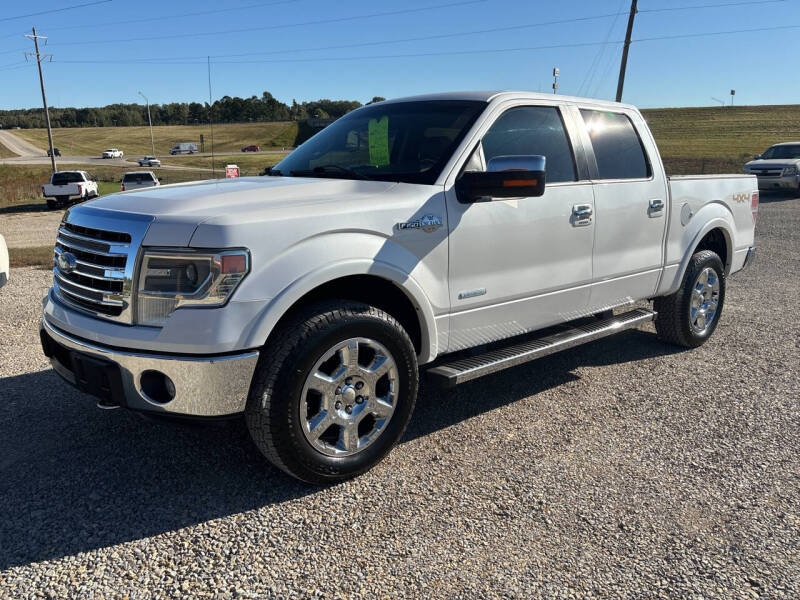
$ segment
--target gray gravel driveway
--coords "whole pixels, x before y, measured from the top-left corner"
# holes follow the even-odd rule
[[[240,422],[194,425],[154,422],[123,411],[105,412],[59,380],[38,351],[37,321],[49,273],[30,269],[13,270],[10,285],[0,291],[0,596],[11,598],[159,598],[182,597],[233,598],[798,598],[800,591],[800,324],[795,314],[800,304],[800,200],[777,196],[763,198],[758,231],[759,256],[754,268],[731,279],[722,321],[713,339],[699,350],[685,351],[660,344],[648,326],[445,392],[425,385],[404,441],[379,467],[354,481],[322,490],[304,485],[271,468],[251,445]]]

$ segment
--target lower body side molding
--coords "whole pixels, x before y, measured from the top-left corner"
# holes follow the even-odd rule
[[[624,330],[636,327],[642,323],[653,321],[657,313],[648,309],[638,308],[609,318],[570,327],[547,336],[506,347],[490,350],[483,354],[458,359],[432,367],[426,372],[447,386],[452,386],[534,360],[557,352],[612,335]]]

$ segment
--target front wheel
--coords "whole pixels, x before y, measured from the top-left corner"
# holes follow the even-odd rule
[[[724,306],[726,282],[724,268],[720,257],[712,251],[704,250],[693,254],[680,287],[673,295],[656,298],[654,302],[654,309],[658,313],[655,323],[658,336],[662,340],[685,347],[699,347],[714,333]]]
[[[259,359],[247,404],[246,421],[253,440],[269,461],[291,475],[309,483],[322,484],[351,478],[370,469],[386,456],[403,434],[413,412],[418,388],[418,369],[414,347],[407,333],[395,319],[380,309],[350,300],[313,305],[277,331]]]

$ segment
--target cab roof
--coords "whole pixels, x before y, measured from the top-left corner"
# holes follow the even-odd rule
[[[526,91],[461,91],[459,92],[451,92],[427,94],[397,98],[383,101],[387,103],[421,101],[465,100],[470,101],[480,101],[488,103],[497,100],[529,99],[534,100],[554,100],[560,103],[565,102],[577,102],[583,104],[589,104],[597,106],[635,108],[632,105],[597,99],[570,96],[539,93]]]

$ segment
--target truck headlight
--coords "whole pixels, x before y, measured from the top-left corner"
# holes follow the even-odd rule
[[[793,176],[798,174],[798,170],[797,166],[792,166],[784,168],[782,175],[785,176]]]
[[[192,251],[146,250],[143,256],[139,273],[136,303],[136,324],[161,327],[167,318],[179,307],[216,307],[224,305],[250,270],[250,256],[247,250]]]

